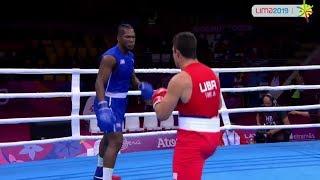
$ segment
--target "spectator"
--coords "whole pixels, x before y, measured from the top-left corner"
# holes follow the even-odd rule
[[[233,87],[236,88],[244,87],[244,73],[243,72],[236,74],[236,76],[234,78],[234,82]]]
[[[245,92],[246,100],[246,106],[251,107],[255,107],[261,105],[260,100],[260,93],[258,92]],[[247,86],[252,87],[260,86],[261,79],[260,78],[259,73],[255,72],[250,72],[252,73],[248,73],[247,80]]]
[[[302,96],[303,96],[302,94],[303,90],[298,89],[294,89],[290,91],[290,103],[291,101],[290,105],[296,106],[297,105],[302,105]],[[295,78],[292,82],[293,85],[304,85],[304,81],[302,76],[301,76],[299,72],[298,73],[295,77]]]
[[[288,113],[291,115],[297,115],[305,117],[310,118],[311,122],[320,122],[320,111],[318,110],[310,110],[308,111],[292,111]]]
[[[289,141],[290,131],[291,130],[279,129],[272,129],[270,130],[258,130],[256,133],[256,141],[257,143],[268,142],[284,142]],[[291,123],[290,122],[286,113],[282,112],[258,112],[256,116],[257,125],[288,125]],[[275,99],[269,94],[265,94],[262,98],[264,107],[272,107],[277,106]]]
[[[313,123],[315,123],[319,122],[320,124],[320,110],[318,109],[312,109],[314,110],[302,111],[292,111],[288,113],[291,115],[296,115],[306,117],[311,119],[309,120]],[[320,98],[318,98],[318,104],[320,104]]]
[[[237,73],[234,78],[233,83],[233,87],[235,88],[239,88],[244,87],[245,82],[244,81],[244,73]],[[246,94],[242,95],[240,95],[237,93],[231,93],[233,97],[234,96],[237,100],[238,98],[240,102],[239,102],[241,105],[242,108],[244,105]]]
[[[273,75],[272,79],[270,83],[270,86],[280,86],[280,79],[279,74],[278,72],[274,72]],[[279,92],[280,91],[270,91],[269,93],[274,97],[276,97]]]

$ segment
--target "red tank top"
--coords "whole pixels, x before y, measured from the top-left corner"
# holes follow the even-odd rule
[[[191,97],[187,103],[179,102],[178,106],[179,116],[197,117],[210,118],[218,116],[218,112],[220,105],[220,85],[219,80],[215,73],[207,66],[201,63],[192,63],[182,70],[189,74],[192,80],[192,92]]]

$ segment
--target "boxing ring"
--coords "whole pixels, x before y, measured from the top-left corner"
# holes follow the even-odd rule
[[[80,92],[80,74],[97,74],[97,69],[0,69],[0,74],[72,74],[72,85],[71,92],[39,93],[0,93],[0,98],[41,98],[70,97],[72,101],[72,111],[70,116],[26,118],[20,118],[0,119],[0,124],[13,124],[33,122],[71,121],[72,136],[68,137],[42,140],[0,143],[0,179],[44,179],[48,180],[59,179],[92,179],[93,174],[96,166],[95,147],[100,136],[80,136],[80,119],[92,119],[95,115],[79,115],[80,103],[80,97],[87,96],[94,96],[96,92]],[[283,180],[302,179],[316,179],[320,177],[320,140],[311,141],[265,144],[255,144],[219,147],[216,152],[206,163],[204,170],[203,179],[229,179],[279,179]],[[122,179],[171,179],[172,147],[175,145],[169,142],[158,150],[152,149],[148,151],[130,152],[123,148],[118,157],[115,169],[115,174],[120,175]],[[59,143],[74,142],[86,146],[86,153],[79,155],[41,160],[32,159],[28,162],[18,163],[4,162],[8,158],[2,157],[5,151],[10,152],[10,148],[20,146],[24,148]],[[231,125],[228,115],[234,113],[280,111],[303,110],[320,109],[320,104],[296,106],[241,108],[227,109],[223,100],[220,112],[223,122],[220,130],[237,129],[249,129],[253,130],[287,128],[293,129],[300,128],[319,128],[320,124],[303,124],[268,126],[251,126]],[[310,66],[268,67],[214,69],[217,73],[242,72],[312,70],[319,70],[320,66]],[[320,85],[289,85],[287,86],[267,86],[236,88],[222,88],[222,92],[243,92],[300,89],[320,89]],[[125,139],[136,138],[141,138],[140,145],[144,145],[144,139],[154,137],[158,140],[160,136],[174,137],[175,130],[169,131],[125,134]],[[137,69],[135,73],[178,73],[178,69]],[[155,112],[145,112],[141,113],[127,113],[125,117],[136,116],[155,116]],[[130,91],[128,95],[140,95],[140,91]],[[131,141],[124,143],[125,148],[135,143]],[[92,143],[86,142],[86,140],[96,140]]]

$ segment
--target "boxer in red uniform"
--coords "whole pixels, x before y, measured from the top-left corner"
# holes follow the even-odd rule
[[[177,107],[179,111],[179,127],[177,133],[177,142],[174,150],[173,165],[173,180],[201,180],[202,172],[205,160],[213,154],[221,140],[219,115],[218,111],[221,105],[220,92],[220,85],[219,80],[215,73],[208,67],[197,60],[196,53],[197,41],[195,36],[189,32],[181,32],[176,35],[173,40],[173,56],[176,66],[182,70],[171,79],[168,85],[167,89],[161,88],[155,91],[153,95],[153,106],[157,116],[158,120],[162,121],[168,119],[174,109]]]

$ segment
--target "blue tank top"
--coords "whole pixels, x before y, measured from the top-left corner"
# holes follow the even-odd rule
[[[109,55],[114,57],[116,61],[116,65],[113,70],[108,80],[105,85],[105,88],[106,92],[119,93],[128,92],[129,88],[131,84],[132,76],[134,69],[134,55],[130,50],[127,54],[123,54],[120,50],[118,46],[119,45],[117,45],[104,52],[102,56]]]

